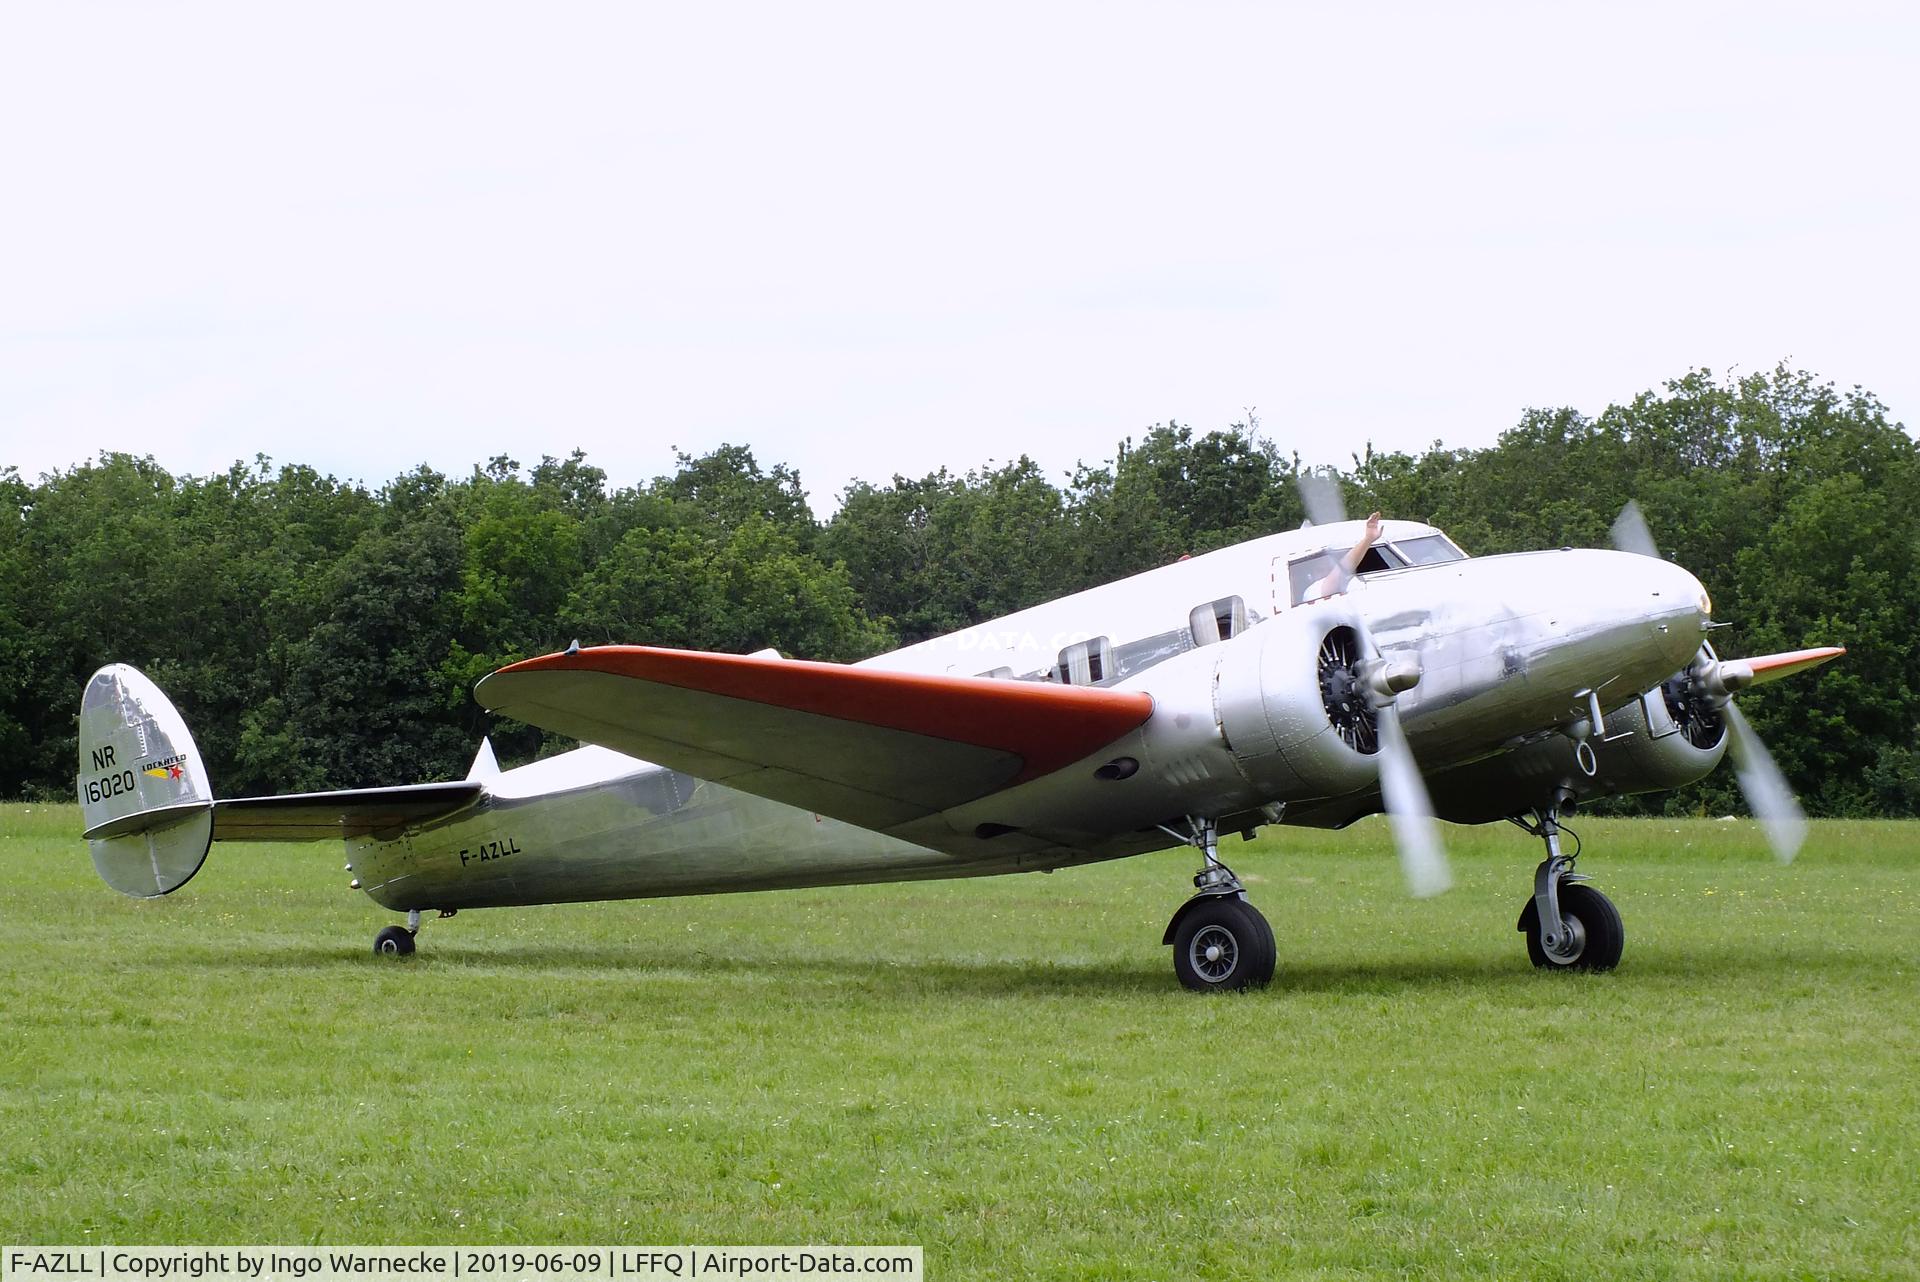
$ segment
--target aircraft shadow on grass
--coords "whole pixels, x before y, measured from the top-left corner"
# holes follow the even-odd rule
[[[1022,959],[958,960],[935,958],[879,963],[843,958],[795,960],[772,956],[756,958],[626,947],[574,947],[562,943],[452,948],[409,962],[409,967],[536,974],[581,980],[610,973],[638,981],[673,977],[758,978],[796,989],[812,986],[866,990],[874,996],[992,995],[1134,996],[1166,993],[1161,967],[1145,960],[1130,964],[1101,959],[1075,963],[1038,963]],[[1488,955],[1434,958],[1322,961],[1305,958],[1282,965],[1263,994],[1268,999],[1310,994],[1376,995],[1453,988],[1533,992],[1549,981],[1537,971],[1515,968],[1507,957]],[[1594,986],[1665,987],[1676,981],[1694,987],[1719,981],[1746,986],[1772,975],[1784,982],[1856,970],[1860,957],[1841,950],[1779,951],[1701,946],[1688,950],[1639,953],[1630,969],[1586,978]],[[380,960],[332,947],[290,948],[263,942],[258,948],[228,949],[194,959],[194,965],[221,969],[273,971],[313,969],[379,973]]]

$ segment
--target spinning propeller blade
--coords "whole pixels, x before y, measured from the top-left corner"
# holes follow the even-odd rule
[[[1428,793],[1401,722],[1397,696],[1418,684],[1424,670],[1418,662],[1404,658],[1387,659],[1363,624],[1360,628],[1363,651],[1371,656],[1356,675],[1374,713],[1377,732],[1378,777],[1383,806],[1389,819],[1402,868],[1411,894],[1419,899],[1439,895],[1452,884]]]
[[[1728,749],[1740,787],[1754,816],[1759,820],[1776,857],[1783,864],[1792,861],[1808,834],[1806,818],[1784,777],[1762,741],[1736,705],[1729,699],[1722,710],[1729,731]]]
[[[1661,555],[1638,503],[1630,499],[1621,510],[1611,528],[1612,543],[1617,550],[1661,559]]]
[[[1309,520],[1314,525],[1335,524],[1347,520],[1343,494],[1337,480],[1323,473],[1301,471],[1295,479]]]
[[[1375,712],[1379,736],[1379,779],[1384,803],[1410,893],[1419,899],[1435,896],[1450,888],[1451,879],[1426,788],[1401,725],[1398,708],[1391,700],[1376,705]]]

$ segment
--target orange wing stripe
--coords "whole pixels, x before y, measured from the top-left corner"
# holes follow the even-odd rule
[[[607,646],[545,656],[504,667],[501,673],[590,670],[1012,753],[1023,759],[1024,767],[1016,782],[1041,776],[1081,759],[1144,723],[1153,711],[1152,697],[1144,693],[1010,680],[926,675],[796,660],[784,660],[635,646]]]

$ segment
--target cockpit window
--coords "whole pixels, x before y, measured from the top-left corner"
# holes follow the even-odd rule
[[[1294,560],[1289,566],[1290,601],[1298,605],[1307,599],[1308,590],[1332,570],[1336,562],[1336,555],[1331,552],[1324,552]]]
[[[1294,560],[1289,565],[1290,600],[1294,605],[1344,590],[1346,584],[1327,582],[1327,576],[1334,573],[1346,554],[1344,550],[1331,549]],[[1381,545],[1368,549],[1357,567],[1356,576],[1399,567],[1404,563]]]
[[[1465,560],[1467,556],[1443,534],[1428,534],[1375,544],[1367,550],[1356,570],[1356,577],[1376,572]],[[1299,604],[1345,590],[1347,583],[1338,582],[1337,568],[1348,553],[1346,549],[1335,548],[1309,554],[1289,563],[1288,575],[1291,604]]]
[[[1409,565],[1430,565],[1466,559],[1465,554],[1443,535],[1434,534],[1393,541],[1391,545]]]

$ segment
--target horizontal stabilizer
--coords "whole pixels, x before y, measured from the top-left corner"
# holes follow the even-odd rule
[[[464,781],[219,800],[214,803],[213,836],[215,840],[272,841],[306,841],[382,834],[457,812],[476,802],[486,791],[483,781]]]
[[[506,667],[482,679],[474,695],[485,707],[540,727],[871,829],[884,830],[945,810],[1081,760],[1147,721],[1153,700],[1143,693],[1025,681],[930,675],[824,663],[615,645],[550,655]]]

